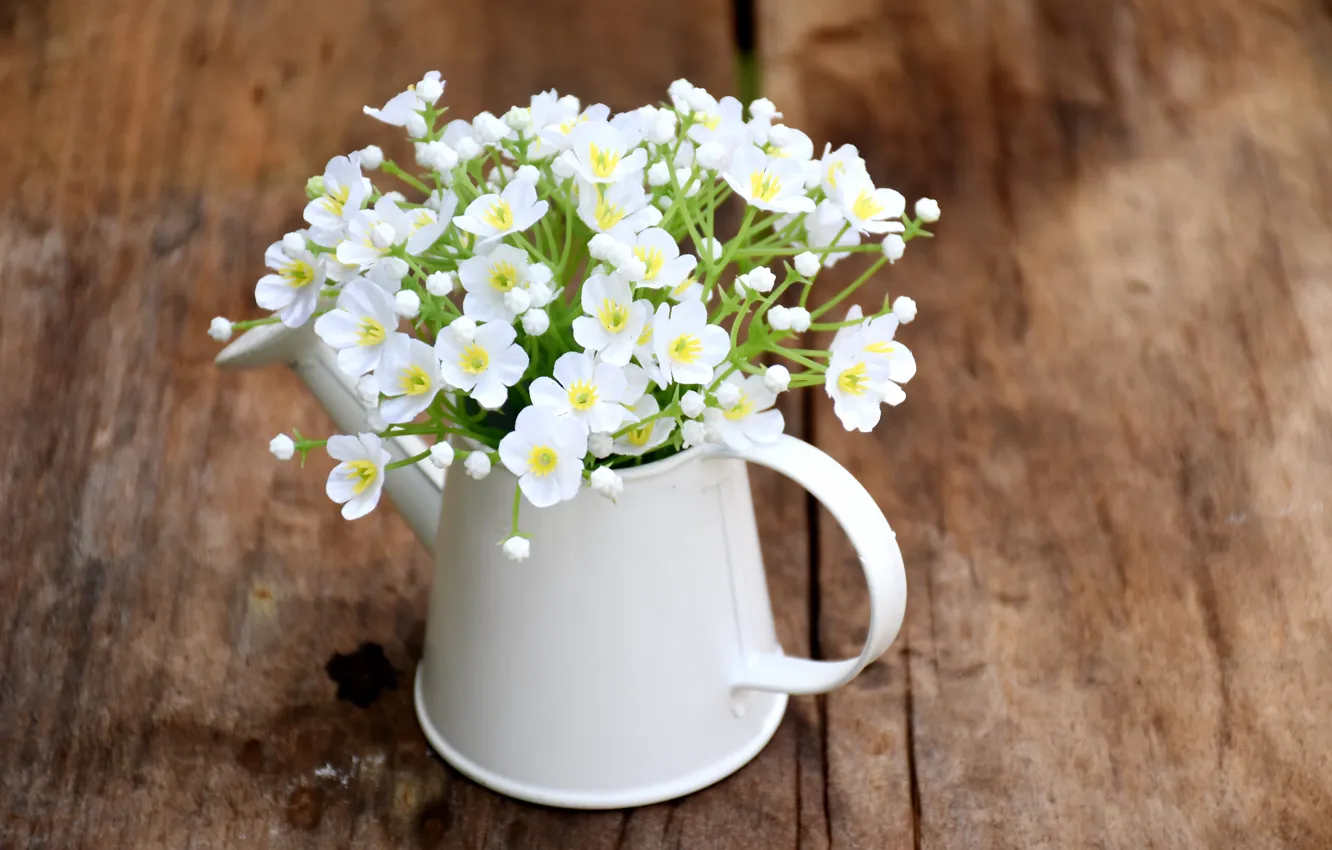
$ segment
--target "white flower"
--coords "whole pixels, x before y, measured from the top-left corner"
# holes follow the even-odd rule
[[[681,432],[684,447],[688,448],[706,443],[708,439],[707,429],[703,422],[694,419],[690,419],[683,422],[681,426]]]
[[[420,314],[421,300],[415,291],[404,289],[394,295],[394,308],[397,315],[408,320],[414,319]]]
[[[376,170],[382,165],[384,158],[382,149],[376,145],[370,145],[356,152],[360,165],[369,170]]]
[[[815,203],[805,195],[803,172],[799,162],[789,159],[768,157],[759,148],[749,145],[737,151],[723,177],[730,187],[749,204],[763,210],[785,213],[812,212]]]
[[[428,107],[416,91],[417,85],[413,85],[403,92],[396,95],[385,104],[380,110],[367,106],[363,107],[364,113],[385,123],[394,126],[405,127],[413,114],[420,118],[418,113]]]
[[[892,303],[892,314],[903,324],[907,324],[913,321],[917,314],[917,306],[913,299],[907,296],[898,296]]]
[[[409,138],[414,139],[424,138],[430,130],[423,115],[413,112],[407,116],[404,125],[406,131]]]
[[[580,183],[578,187],[578,215],[586,225],[597,233],[608,233],[614,230],[618,233],[637,233],[650,225],[652,216],[648,203],[649,197],[640,182],[636,180],[625,180],[614,184],[594,184]]]
[[[695,112],[710,112],[716,110],[718,106],[716,99],[704,88],[695,86],[690,89],[686,95],[685,99],[690,109]]]
[[[665,161],[658,161],[648,168],[647,173],[647,179],[650,186],[655,187],[659,187],[670,183],[671,172],[669,167]]]
[[[429,451],[429,459],[432,464],[438,468],[443,469],[450,467],[455,457],[455,451],[449,443],[441,441],[432,445]]]
[[[697,265],[697,257],[687,254],[681,255],[675,240],[664,229],[650,227],[634,235],[624,234],[624,244],[630,248],[633,256],[645,265],[640,285],[652,289],[668,288],[673,290],[687,280]]]
[[[527,291],[523,289],[514,288],[504,294],[504,306],[515,315],[520,315],[525,313],[530,306],[531,299]]]
[[[530,108],[520,107],[515,105],[508,110],[502,118],[505,123],[510,129],[523,133],[531,128],[532,122],[532,114]]]
[[[778,393],[786,391],[789,387],[791,376],[789,370],[785,366],[778,364],[768,366],[764,374],[764,378],[765,386],[774,393]]]
[[[768,98],[764,97],[752,101],[749,105],[749,112],[752,118],[769,121],[773,118],[777,118],[782,117],[781,113],[777,112],[774,104]]]
[[[706,401],[703,395],[696,391],[691,390],[684,393],[679,400],[679,405],[682,413],[689,418],[696,418],[702,414],[706,406]]]
[[[513,431],[500,441],[499,455],[507,469],[519,478],[519,486],[524,496],[536,507],[546,507],[576,496],[581,483],[584,458],[587,452],[587,433],[578,421],[569,417],[558,417],[553,413],[536,406],[528,406],[518,414]]]
[[[776,281],[774,273],[766,267],[760,266],[744,274],[737,276],[735,283],[738,294],[743,296],[750,290],[760,293],[769,293],[773,288]]]
[[[210,324],[208,333],[210,337],[219,342],[225,342],[231,338],[233,331],[233,325],[228,319],[220,316],[213,318]]]
[[[794,266],[797,272],[804,277],[811,278],[815,276],[819,270],[821,265],[819,258],[814,254],[808,251],[797,254],[794,258]]]
[[[629,284],[618,274],[607,275],[595,274],[585,280],[581,290],[581,305],[586,314],[573,320],[572,328],[575,341],[590,353],[598,353],[605,362],[619,367],[628,364],[638,339],[650,317],[651,303],[645,300],[634,301]]]
[[[904,255],[906,244],[902,237],[897,234],[889,234],[884,239],[882,243],[882,249],[884,256],[888,259],[890,263],[894,263]]]
[[[551,121],[539,130],[535,156],[542,157],[570,149],[570,135],[574,129],[586,123],[605,123],[609,115],[609,108],[603,104],[593,104],[578,114],[578,101],[567,96],[557,101],[559,116],[552,115],[543,119]],[[557,159],[552,165],[553,169],[560,168],[568,169],[568,176],[573,174],[572,164]],[[536,110],[534,105],[534,126],[537,125]]]
[[[742,103],[733,97],[723,97],[719,102],[713,101],[709,94],[706,99],[691,103],[694,122],[688,132],[689,137],[700,146],[699,154],[710,145],[715,145],[722,150],[720,165],[715,166],[704,164],[710,168],[721,168],[741,144],[745,143],[747,136]]]
[[[447,220],[441,221],[435,211],[423,207],[404,212],[390,197],[381,197],[372,210],[362,210],[353,214],[348,224],[346,240],[338,244],[336,255],[340,262],[357,268],[383,286],[384,280],[399,281],[408,273],[408,266],[401,258],[392,256],[391,251],[395,245],[404,245],[409,253],[417,254],[434,243],[446,228]]]
[[[586,433],[601,431],[613,432],[628,418],[629,413],[622,403],[626,395],[627,380],[623,369],[604,361],[599,362],[589,353],[568,352],[559,357],[553,368],[554,378],[542,376],[533,380],[529,388],[532,404],[562,418],[569,417],[577,421]]]
[[[806,181],[804,164],[810,160],[813,154],[813,144],[809,137],[801,131],[782,125],[774,125],[767,134],[767,141],[763,148],[764,152],[771,157],[789,159],[793,160],[801,164],[802,185]]]
[[[878,360],[862,352],[835,351],[826,370],[825,387],[828,396],[834,400],[834,411],[848,431],[854,430],[869,432],[876,426],[880,418],[880,405],[887,397],[883,389],[887,370]],[[900,389],[894,384],[889,384],[900,393]]]
[[[899,220],[905,210],[905,198],[893,189],[876,188],[867,174],[862,171],[848,171],[838,177],[837,183],[828,197],[854,229],[861,233],[882,234],[901,231],[904,226]]]
[[[729,159],[726,148],[714,141],[699,145],[696,154],[696,161],[699,166],[709,171],[719,171],[728,163]]]
[[[631,140],[620,130],[605,121],[589,121],[576,126],[568,135],[568,149],[561,157],[583,181],[595,184],[617,183],[627,179],[642,179],[632,176],[642,171],[646,163],[646,152],[640,148],[633,148]]]
[[[678,167],[675,173],[675,180],[684,192],[686,198],[691,198],[696,195],[701,188],[702,184],[702,180],[694,178],[694,172],[692,167]]]
[[[438,297],[446,297],[453,291],[455,284],[454,278],[451,273],[443,271],[437,271],[432,273],[427,277],[426,284],[427,291],[432,295]]]
[[[392,459],[390,453],[384,449],[380,437],[371,433],[362,433],[357,436],[336,435],[329,438],[325,446],[329,455],[340,462],[329,474],[326,485],[326,494],[336,503],[343,504],[342,515],[347,520],[357,519],[372,511],[378,503],[382,490],[386,464]]]
[[[476,139],[470,122],[462,119],[457,119],[446,123],[441,139],[457,153],[460,161],[468,162],[482,155],[483,149]]]
[[[492,243],[510,233],[521,232],[535,224],[549,209],[548,201],[538,200],[535,187],[531,183],[516,180],[511,182],[498,194],[482,195],[468,205],[463,215],[454,217],[453,221],[458,228],[481,237],[482,244]]]
[[[805,222],[809,248],[830,248],[834,243],[838,246],[854,246],[859,244],[860,234],[854,227],[850,227],[832,202],[825,200],[819,204],[814,213],[806,217]],[[823,254],[823,266],[830,268],[849,254],[845,252]]]
[[[624,487],[623,480],[615,471],[608,467],[603,466],[597,468],[591,473],[589,481],[590,487],[593,491],[613,502],[617,501],[619,496],[623,493]]]
[[[708,408],[704,413],[704,424],[716,433],[722,442],[737,450],[745,450],[755,443],[770,443],[781,434],[784,427],[784,419],[781,411],[768,409],[775,404],[777,393],[767,387],[764,376],[754,375],[742,378],[739,373],[732,373],[723,383],[718,392],[719,400],[722,388],[733,387],[738,396],[735,402],[724,409]]]
[[[811,315],[807,309],[798,306],[790,308],[789,312],[791,327],[792,330],[798,333],[802,333],[810,329],[812,319]]]
[[[327,231],[342,232],[351,214],[360,209],[367,198],[367,182],[363,178],[357,160],[344,156],[336,156],[327,162],[322,181],[322,195],[308,202],[304,210],[304,218],[312,227]]]
[[[938,202],[933,199],[927,198],[920,198],[915,204],[915,214],[922,222],[929,223],[938,221],[941,215],[940,208]]]
[[[541,336],[549,329],[550,323],[549,314],[542,308],[532,308],[523,313],[521,321],[524,332],[530,336]]]
[[[426,409],[434,399],[439,389],[440,365],[433,348],[426,343],[403,334],[395,334],[385,345],[380,363],[374,374],[380,391],[387,398],[380,404],[380,411],[386,422],[394,424],[409,422]]]
[[[614,450],[622,455],[639,456],[660,446],[668,439],[676,424],[673,418],[663,417],[631,428],[614,441]],[[645,395],[629,408],[635,422],[642,422],[660,413],[660,405],[652,395]]]
[[[537,185],[540,179],[540,172],[535,166],[528,164],[524,164],[516,169],[514,173],[513,179]]]
[[[701,301],[686,301],[673,307],[663,304],[659,306],[653,321],[653,342],[656,359],[666,383],[705,384],[712,380],[715,366],[725,358],[730,348],[729,336],[722,327],[707,324],[707,310]]]
[[[457,153],[443,141],[437,140],[428,142],[417,143],[415,147],[416,159],[421,166],[443,173],[451,172],[459,160]]]
[[[379,364],[386,344],[395,333],[398,322],[395,299],[379,287],[358,277],[347,283],[338,295],[336,307],[316,320],[314,328],[319,337],[337,352],[338,366],[348,375],[357,376],[374,370]]]
[[[668,88],[668,93],[676,109],[683,111],[688,109],[688,96],[694,87],[688,80],[681,78],[672,82]]]
[[[470,451],[464,461],[464,468],[467,475],[475,480],[482,480],[490,473],[492,466],[491,458],[483,451]]]
[[[678,128],[676,112],[663,109],[658,111],[647,125],[646,132],[647,139],[656,144],[665,145],[675,140]]]
[[[859,156],[857,148],[853,145],[845,144],[833,152],[831,144],[827,144],[820,165],[820,183],[826,196],[830,196],[837,189],[841,177],[846,174],[862,175],[866,173],[864,160]]]
[[[292,439],[285,434],[281,433],[272,438],[269,444],[269,450],[275,458],[281,461],[285,461],[289,460],[293,457],[295,450],[295,445]]]
[[[380,396],[377,379],[372,373],[363,375],[358,379],[355,389],[358,400],[365,408],[377,408],[380,400]]]
[[[594,457],[599,459],[607,457],[614,449],[614,443],[612,434],[608,432],[594,432],[589,435],[589,453]]]
[[[434,105],[443,94],[445,83],[441,80],[439,71],[430,71],[415,87],[416,94],[428,105]]]
[[[277,312],[283,324],[293,328],[303,326],[316,309],[320,290],[325,278],[324,265],[316,256],[304,247],[294,251],[285,239],[271,244],[265,253],[265,264],[276,273],[264,275],[256,285],[255,298],[259,307]]]
[[[530,556],[531,547],[530,540],[526,537],[518,535],[512,535],[503,542],[502,549],[506,557],[513,561],[518,562],[525,560]]]
[[[790,309],[781,305],[774,305],[767,310],[766,315],[767,320],[772,330],[779,331],[791,330],[791,320]]]
[[[489,251],[464,260],[458,267],[458,275],[466,294],[463,301],[463,313],[479,322],[513,322],[519,312],[511,307],[505,298],[510,292],[523,289],[528,281],[529,260],[526,251],[506,244],[498,244]]]
[[[441,362],[440,375],[452,386],[468,391],[473,399],[485,409],[496,409],[503,405],[507,397],[507,389],[521,379],[529,364],[529,357],[522,347],[515,344],[516,332],[512,325],[504,322],[491,322],[478,326],[471,337],[464,336],[467,327],[454,329],[463,320],[459,319],[447,326],[436,338],[435,350]]]

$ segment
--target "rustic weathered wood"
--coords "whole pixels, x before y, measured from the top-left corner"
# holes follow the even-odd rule
[[[320,493],[326,459],[305,469],[273,463],[263,450],[267,435],[296,426],[315,434],[330,424],[294,378],[282,371],[219,374],[204,329],[213,314],[247,315],[264,245],[299,221],[302,182],[331,155],[394,135],[359,113],[434,66],[452,80],[445,98],[462,114],[497,108],[551,85],[620,108],[658,99],[678,75],[724,92],[733,75],[729,3],[689,0],[634,10],[603,0],[538,4],[503,2],[91,3],[0,3],[0,116],[0,292],[0,612],[0,846],[20,848],[344,847],[641,848],[796,844],[803,828],[824,835],[821,737],[813,701],[798,701],[773,743],[746,772],[683,802],[624,813],[576,814],[519,804],[478,788],[431,757],[412,714],[409,685],[421,641],[430,563],[391,509],[349,526]],[[793,651],[807,649],[809,561],[805,498],[794,485],[756,474],[782,634]],[[364,710],[337,700],[324,663],[366,641],[377,642],[400,672],[399,684]]]
[[[1329,319],[1332,315],[1329,171],[1332,22],[1324,5],[1298,2],[831,2],[766,1],[759,6],[768,95],[817,140],[853,141],[889,185],[942,200],[941,240],[917,246],[862,301],[905,292],[920,301],[920,318],[902,334],[921,364],[906,401],[871,438],[844,436],[827,405],[819,405],[813,436],[855,469],[894,521],[908,561],[911,595],[903,637],[878,670],[825,699],[832,847],[1332,847],[1332,738],[1325,710],[1332,696],[1332,537]],[[844,541],[820,522],[820,649],[838,655],[857,645],[865,613],[861,583]]]

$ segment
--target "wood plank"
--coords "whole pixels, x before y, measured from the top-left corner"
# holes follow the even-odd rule
[[[733,78],[729,3],[689,0],[635,12],[604,0],[553,3],[311,2],[268,4],[62,1],[0,8],[0,178],[17,190],[0,206],[0,271],[8,300],[0,318],[0,576],[0,846],[70,848],[293,847],[675,847],[795,843],[807,829],[818,847],[824,836],[821,737],[813,701],[799,701],[769,749],[741,775],[680,803],[626,813],[574,814],[518,804],[473,786],[430,755],[413,717],[409,687],[422,636],[430,562],[390,509],[348,526],[322,497],[323,460],[304,470],[271,462],[263,443],[279,429],[326,430],[330,425],[292,376],[279,371],[221,375],[210,364],[217,347],[202,334],[211,315],[246,315],[264,245],[299,221],[302,182],[330,156],[392,135],[359,114],[433,66],[451,79],[446,98],[465,116],[553,85],[620,108],[658,99],[677,75],[724,92]],[[808,646],[806,506],[795,486],[756,474],[782,635],[793,652]],[[365,710],[336,700],[324,664],[367,640],[379,644],[400,682]]]
[[[906,401],[871,438],[845,435],[825,404],[815,414],[815,438],[861,476],[895,524],[907,558],[911,596],[903,638],[884,663],[826,701],[832,846],[895,847],[1308,847],[1332,845],[1332,743],[1323,710],[1332,694],[1329,642],[1332,530],[1327,511],[1330,452],[1329,246],[1329,22],[1326,8],[1294,2],[895,4],[769,0],[759,10],[769,96],[812,136],[859,144],[874,173],[909,196],[938,196],[945,212],[934,243],[916,245],[864,300],[877,301],[887,287],[918,299],[921,317],[902,334],[921,364]],[[820,647],[829,656],[854,652],[864,628],[863,588],[847,545],[820,521]]]

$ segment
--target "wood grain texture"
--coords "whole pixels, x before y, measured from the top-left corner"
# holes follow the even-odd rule
[[[725,92],[733,77],[729,3],[692,0],[634,10],[612,2],[396,2],[15,2],[0,2],[0,222],[0,566],[0,848],[196,848],[200,847],[651,848],[712,846],[725,837],[791,847],[806,826],[822,837],[822,749],[813,702],[798,700],[771,746],[741,775],[681,802],[623,813],[579,814],[523,805],[479,789],[431,756],[412,713],[409,686],[422,639],[430,562],[391,508],[350,526],[321,495],[326,458],[304,468],[273,463],[263,448],[269,435],[295,426],[316,434],[331,425],[294,378],[282,371],[220,374],[210,362],[218,347],[202,333],[213,315],[247,316],[265,245],[300,221],[303,182],[332,155],[396,135],[359,114],[435,66],[451,80],[446,98],[461,114],[496,109],[549,86],[620,108],[657,100],[678,75]],[[807,648],[809,559],[805,498],[794,485],[757,474],[782,635],[793,651]],[[377,642],[400,673],[398,685],[364,710],[338,700],[324,664],[366,641]]]
[[[1330,65],[1332,26],[1326,5],[1298,2],[899,2],[762,0],[759,12],[768,92],[791,121],[816,138],[856,143],[883,183],[942,200],[941,238],[908,254],[863,300],[877,303],[887,289],[917,298],[921,316],[902,335],[921,363],[905,402],[872,437],[845,438],[826,404],[814,416],[814,437],[866,481],[897,528],[907,561],[911,596],[903,636],[879,668],[825,699],[832,847],[1332,847],[1332,740],[1326,720],[1332,681],[1332,411],[1330,405],[1332,291]],[[820,521],[819,638],[825,654],[855,651],[865,617],[863,590],[849,549]]]

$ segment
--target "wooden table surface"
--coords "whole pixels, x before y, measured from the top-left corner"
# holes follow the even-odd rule
[[[406,689],[420,652],[430,564],[391,509],[347,525],[322,495],[323,463],[277,465],[264,448],[273,432],[331,427],[294,377],[281,371],[219,374],[205,330],[212,315],[248,316],[264,245],[299,221],[302,184],[328,157],[393,135],[358,113],[433,67],[450,79],[446,99],[464,116],[553,87],[622,108],[656,99],[678,75],[724,93],[735,84],[731,3],[715,0],[625,5],[607,0],[395,0],[8,0],[0,3],[0,802],[0,848],[582,848],[1332,847],[1332,169],[1332,11],[1313,0],[1104,0],[1100,2],[936,0],[757,0],[763,91],[815,138],[857,143],[873,173],[908,195],[940,198],[939,239],[915,244],[869,296],[913,294],[921,315],[904,336],[921,363],[907,400],[872,437],[843,433],[823,398],[787,408],[791,428],[839,457],[870,487],[896,527],[909,565],[909,613],[899,642],[847,689],[795,702],[771,746],[735,777],[682,801],[625,812],[569,813],[512,802],[473,785],[429,754]],[[755,472],[773,594],[787,650],[833,658],[856,650],[866,616],[863,587],[842,534],[791,485]],[[399,683],[361,708],[339,697],[326,665],[364,643],[380,646]]]

